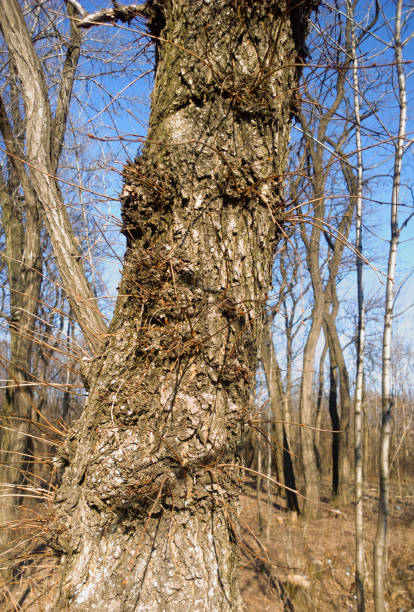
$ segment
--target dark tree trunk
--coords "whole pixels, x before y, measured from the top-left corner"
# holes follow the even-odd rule
[[[332,434],[332,444],[331,448],[332,456],[332,496],[335,498],[338,492],[339,474],[338,475],[339,459],[339,451],[340,421],[338,413],[338,386],[337,365],[331,349],[330,352],[330,377],[329,400],[329,411],[333,433]]]
[[[288,419],[284,418],[283,411],[284,404],[287,400],[283,386],[281,372],[276,356],[272,338],[272,315],[267,315],[264,326],[261,358],[265,372],[266,381],[269,393],[272,415],[274,422],[274,439],[275,443],[278,475],[278,479],[285,491],[287,509],[291,511],[299,512],[299,505],[296,490],[296,482],[291,450],[287,433]]]
[[[331,368],[331,384],[335,379],[335,395],[329,403],[329,408],[333,430],[341,433],[333,433],[332,445],[333,461],[333,497],[337,503],[346,505],[350,503],[352,496],[352,475],[351,452],[351,399],[349,389],[350,387],[348,373],[336,326],[333,315],[327,314],[326,319],[326,334],[328,338]],[[338,413],[338,399],[337,395],[338,381],[340,393],[340,417]]]
[[[24,201],[18,195],[18,184],[10,180],[8,185],[0,178],[1,209],[1,221],[5,236],[5,252],[10,292],[10,313],[9,320],[10,342],[10,360],[8,364],[8,380],[4,403],[2,407],[0,425],[0,481],[2,485],[2,501],[0,505],[0,550],[3,561],[0,576],[5,580],[10,579],[13,562],[12,558],[19,552],[16,543],[18,536],[16,525],[18,518],[18,508],[22,500],[22,491],[21,486],[24,482],[31,448],[31,440],[27,435],[33,415],[33,400],[31,382],[33,347],[33,332],[40,294],[41,280],[40,220],[36,202],[32,200]]]
[[[128,241],[120,293],[103,354],[92,362],[90,397],[84,415],[70,433],[61,457],[67,466],[54,508],[54,544],[63,552],[62,579],[54,610],[189,610],[238,610],[242,609],[237,576],[238,555],[236,530],[240,471],[235,467],[247,417],[249,394],[254,379],[274,250],[283,213],[283,183],[293,97],[296,90],[307,19],[312,3],[270,1],[249,3],[226,0],[167,0],[153,3],[152,34],[158,36],[156,75],[148,141],[141,154],[126,168],[123,201],[124,232]]]

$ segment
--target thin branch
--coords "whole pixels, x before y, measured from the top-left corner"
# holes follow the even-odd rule
[[[147,8],[145,4],[138,4],[120,5],[116,4],[113,8],[102,9],[89,14],[77,0],[66,0],[67,4],[69,4],[81,15],[81,19],[76,20],[79,27],[87,29],[95,25],[107,23],[113,23],[119,20],[123,23],[127,23],[137,16],[145,17],[147,14]]]

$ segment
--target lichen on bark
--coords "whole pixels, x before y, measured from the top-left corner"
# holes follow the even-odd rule
[[[113,319],[101,357],[95,361],[89,400],[83,416],[72,430],[60,457],[67,467],[55,502],[51,539],[63,555],[62,581],[54,609],[99,610],[242,610],[237,574],[237,504],[240,482],[240,470],[222,465],[236,463],[247,419],[249,394],[253,383],[274,252],[283,219],[283,174],[285,169],[292,100],[300,73],[297,10],[290,12],[290,2],[272,1],[253,3],[243,1],[169,0],[150,2],[152,34],[157,37],[157,62],[148,140],[134,163],[124,170],[123,231],[127,239],[123,276]],[[300,9],[305,24],[310,5]]]

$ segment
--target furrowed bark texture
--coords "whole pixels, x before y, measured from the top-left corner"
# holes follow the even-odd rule
[[[310,6],[289,10],[289,3],[269,1],[259,3],[197,0],[168,0],[150,5],[152,34],[160,36],[148,142],[134,163],[125,168],[123,216],[127,247],[119,298],[103,354],[91,366],[93,384],[85,414],[72,430],[60,457],[67,465],[55,504],[52,534],[56,547],[63,552],[63,574],[58,597],[52,610],[179,610],[242,610],[237,577],[238,554],[236,528],[240,470],[223,465],[237,462],[256,365],[274,251],[283,210],[283,173],[285,168],[292,99],[297,84],[304,31]]]

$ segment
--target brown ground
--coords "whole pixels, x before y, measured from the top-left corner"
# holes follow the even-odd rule
[[[339,508],[340,513],[335,514],[329,511],[336,508],[328,503],[322,503],[321,518],[306,521],[283,510],[284,501],[271,493],[270,499],[264,482],[260,498],[261,531],[259,525],[259,513],[255,483],[247,483],[246,493],[242,498],[242,534],[244,542],[243,551],[242,586],[244,599],[248,612],[320,612],[356,610],[354,546],[354,507]],[[411,491],[401,487],[393,487],[391,498],[391,515],[389,523],[389,536],[387,590],[388,612],[414,612],[414,490],[411,484]],[[367,586],[366,601],[366,612],[373,611],[372,553],[376,527],[376,513],[378,501],[377,489],[368,486],[365,497]],[[323,492],[328,496],[329,490],[327,486]]]
[[[321,518],[307,521],[284,510],[284,499],[267,490],[265,479],[258,500],[255,481],[246,479],[245,493],[242,497],[241,530],[242,560],[241,574],[243,598],[248,612],[322,612],[356,610],[356,600],[354,578],[354,507],[338,508],[328,503],[329,489],[327,485],[323,488],[324,500],[321,505]],[[387,579],[387,612],[414,612],[414,485],[409,486],[392,486]],[[43,612],[45,597],[53,585],[54,560],[43,555],[47,552],[38,548],[20,582],[3,591],[4,598],[0,606],[3,611],[25,610]],[[378,493],[373,484],[366,489],[365,502],[366,550],[367,575],[366,612],[373,612],[372,557],[373,540],[375,535]],[[34,570],[39,561],[43,569]]]

